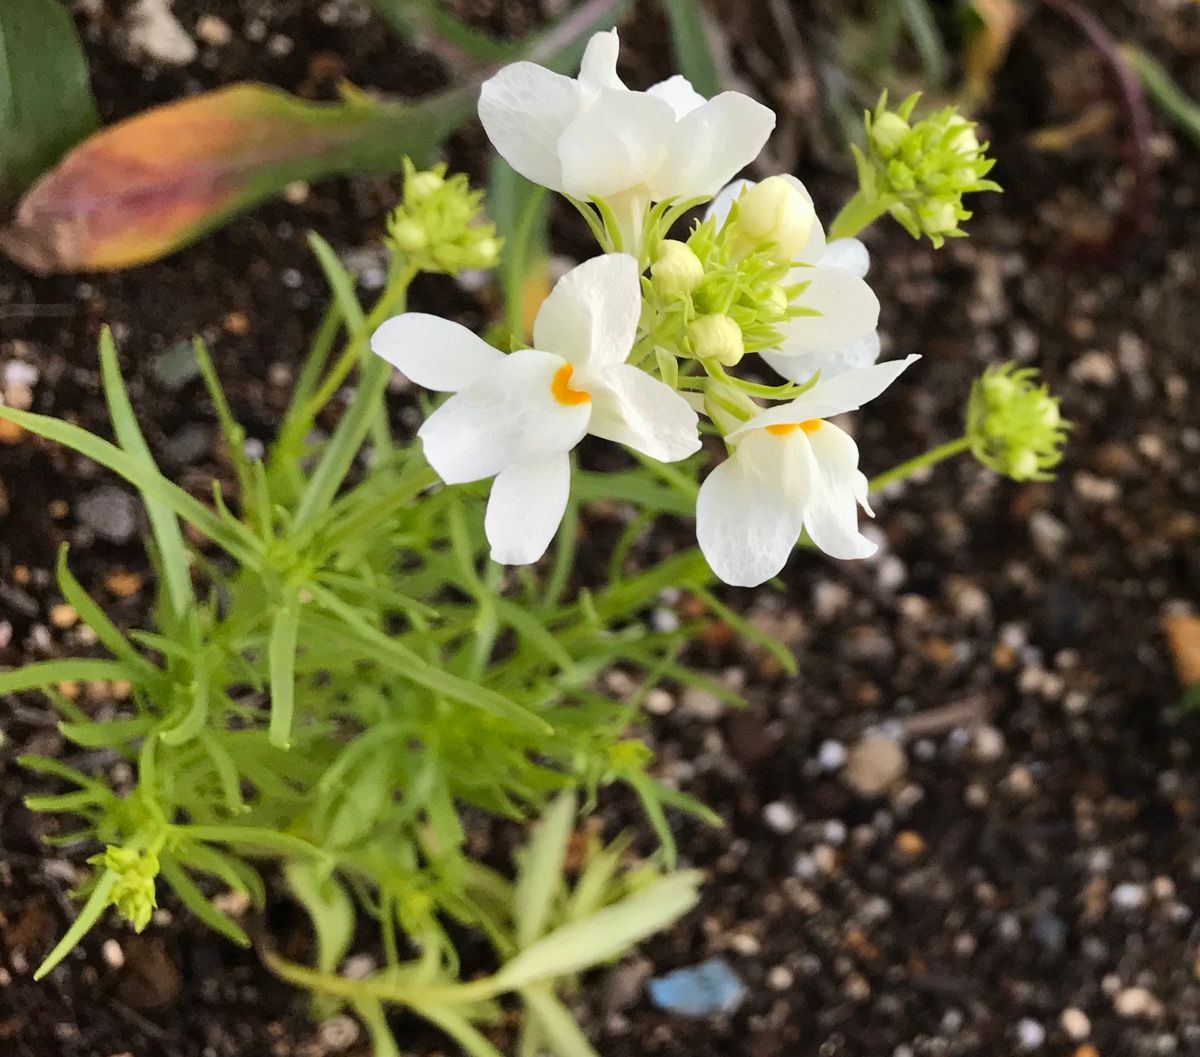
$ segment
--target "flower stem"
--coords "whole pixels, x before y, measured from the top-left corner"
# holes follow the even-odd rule
[[[829,240],[855,237],[887,211],[887,202],[867,195],[860,189],[852,197],[834,219],[828,231]]]
[[[919,470],[931,466],[968,450],[971,441],[964,436],[955,440],[945,443],[900,464],[872,479],[869,484],[869,492],[875,492],[896,481],[903,480]]]

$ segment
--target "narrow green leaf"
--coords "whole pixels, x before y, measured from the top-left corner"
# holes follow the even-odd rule
[[[55,968],[97,922],[109,903],[109,896],[118,879],[116,874],[106,870],[97,883],[79,914],[58,943],[34,973],[34,980],[39,981]]]
[[[64,598],[78,613],[83,623],[95,633],[99,641],[118,659],[141,672],[144,678],[153,678],[163,673],[139,654],[72,574],[67,564],[68,546],[64,541],[59,550],[56,568],[57,581]]]
[[[129,680],[135,683],[139,681],[139,672],[122,661],[83,658],[68,659],[34,662],[17,669],[0,672],[0,695],[41,688],[67,681]]]
[[[97,115],[90,87],[87,63],[70,14],[60,0],[4,0],[0,7],[0,197],[23,190],[96,126]]]
[[[929,87],[937,87],[945,82],[948,64],[945,46],[933,12],[927,0],[894,0],[898,8],[921,61],[925,80]]]
[[[701,0],[664,0],[671,32],[672,49],[678,68],[700,94],[710,98],[719,93],[721,87],[714,58],[704,28],[704,12]]]
[[[555,995],[549,983],[529,986],[520,991],[520,996],[527,1008],[528,1013],[535,1018],[556,1057],[598,1057],[596,1053],[567,1007]]]
[[[418,1014],[434,1023],[458,1043],[469,1057],[504,1057],[501,1053],[476,1029],[464,1015],[457,1010],[447,1006],[418,1006],[414,1008]]]
[[[562,883],[563,864],[575,816],[576,803],[574,794],[570,792],[561,795],[546,809],[523,853],[520,873],[515,890],[514,915],[517,945],[522,949],[528,947],[543,934],[558,891]]]
[[[239,946],[249,949],[251,941],[242,928],[204,896],[184,870],[170,857],[161,857],[159,865],[162,877],[173,890],[187,909],[203,923]]]
[[[657,880],[620,902],[605,908],[583,920],[562,926],[527,948],[506,964],[494,978],[494,987],[499,990],[519,990],[533,983],[573,974],[604,963],[622,954],[647,937],[667,927],[695,906],[699,898],[698,889],[701,878],[699,871],[686,871]]]
[[[184,519],[241,563],[255,568],[259,560],[259,541],[247,530],[238,531],[186,492],[146,466],[143,461],[81,428],[54,418],[0,406],[0,419],[8,420],[29,431],[78,452],[111,470],[137,488],[145,500],[155,500]]]
[[[284,748],[288,747],[292,726],[295,701],[295,668],[301,604],[299,588],[293,585],[287,588],[283,601],[276,608],[272,622],[268,648],[268,662],[271,697],[269,727],[269,739],[272,745]]]
[[[170,611],[170,627],[182,620],[189,607],[194,603],[186,548],[178,522],[168,506],[144,491],[142,498],[145,505],[156,545]],[[112,424],[118,444],[123,450],[143,464],[146,473],[161,476],[137,422],[123,382],[111,329],[105,325],[101,331],[99,346],[102,382]]]
[[[343,602],[337,595],[318,585],[309,585],[317,604],[339,619],[327,626],[329,631],[354,638],[374,652],[378,660],[405,678],[456,701],[506,719],[526,729],[541,733],[551,733],[553,728],[542,719],[487,687],[462,679],[431,665],[410,649],[373,626],[359,611]]]
[[[353,902],[343,886],[334,875],[318,864],[308,860],[290,859],[284,864],[284,873],[291,891],[306,910],[313,925],[317,940],[316,967],[323,972],[333,973],[348,951],[354,935],[355,913]]]
[[[1173,80],[1165,67],[1146,52],[1131,45],[1124,45],[1120,53],[1137,75],[1150,98],[1191,138],[1196,145],[1200,146],[1200,104],[1184,92],[1177,82]]]

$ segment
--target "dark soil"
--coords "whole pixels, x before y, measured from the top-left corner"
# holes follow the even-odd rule
[[[729,598],[797,651],[797,680],[714,624],[694,660],[744,688],[752,706],[735,714],[696,694],[656,694],[648,723],[666,775],[716,808],[728,823],[718,832],[680,821],[680,848],[710,876],[702,909],[585,991],[581,1008],[597,1049],[609,1057],[911,1057],[1040,1052],[1081,1057],[1200,1053],[1200,847],[1196,720],[1183,715],[1161,619],[1200,606],[1200,164],[1196,144],[1158,124],[1149,144],[1158,184],[1140,231],[1102,259],[1078,245],[1120,226],[1129,187],[1124,120],[1055,152],[1034,150],[1028,136],[1110,98],[1103,64],[1072,24],[1043,7],[1017,36],[984,113],[1007,194],[983,199],[969,239],[936,253],[886,225],[869,236],[888,349],[926,357],[857,424],[868,473],[955,435],[971,379],[987,364],[1012,357],[1043,370],[1076,428],[1057,481],[1018,487],[963,459],[878,502],[881,558],[845,565],[800,553],[786,571],[787,592],[730,592]],[[19,362],[37,367],[32,407],[105,430],[93,349],[100,322],[113,323],[150,441],[169,473],[199,489],[222,468],[197,383],[171,378],[169,351],[198,331],[208,338],[242,421],[267,441],[326,292],[303,241],[309,227],[358,260],[377,242],[395,183],[379,179],[323,183],[301,201],[267,205],[172,259],[115,276],[35,279],[0,261],[0,359],[10,403],[22,399]],[[0,1052],[32,1057],[366,1054],[366,1039],[345,1023],[316,1028],[300,995],[168,904],[140,938],[108,918],[45,983],[30,976],[73,912],[67,893],[81,866],[39,843],[53,824],[20,806],[34,784],[12,761],[22,752],[66,753],[49,710],[31,697],[0,705]],[[78,4],[102,110],[109,121],[182,94],[250,77],[323,96],[338,76],[392,92],[423,93],[450,81],[442,63],[405,45],[355,3],[175,3],[189,31],[205,12],[219,14],[234,32],[181,71],[126,57],[126,0]],[[123,623],[136,624],[145,610],[145,562],[120,489],[88,463],[23,435],[0,442],[0,666],[77,652],[87,645],[78,628],[57,626],[52,566],[58,542],[71,540],[74,570]],[[806,176],[827,216],[851,186],[811,100],[842,89],[831,68],[840,4],[720,5],[734,70],[785,115],[774,149],[782,166]],[[1108,0],[1088,5],[1117,36],[1142,43],[1200,98],[1200,7],[1168,0]],[[643,979],[721,953],[749,988],[741,1010],[725,1019],[690,1021],[653,1009]],[[662,66],[662,24],[646,4],[627,28],[631,81],[649,81]],[[519,32],[547,13],[526,0],[479,0],[455,6],[494,31]],[[448,283],[419,288],[419,306],[480,324],[483,313]],[[486,155],[477,127],[450,143],[448,158],[480,179]],[[447,1053],[448,1044],[420,1027],[398,1024],[406,1053]],[[608,804],[608,830],[644,825],[629,802]],[[268,924],[287,944],[300,926],[285,905]],[[882,759],[874,730],[901,738],[903,759]],[[563,217],[559,246],[585,253],[575,225]]]

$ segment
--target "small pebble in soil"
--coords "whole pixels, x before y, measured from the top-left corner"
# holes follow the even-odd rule
[[[847,757],[847,751],[842,743],[834,740],[827,740],[822,742],[818,750],[817,759],[822,769],[826,771],[835,771],[845,764]]]
[[[161,64],[180,66],[190,64],[196,57],[199,47],[175,17],[167,0],[140,0],[129,10],[128,39],[131,50]]]
[[[1078,1041],[1084,1039],[1090,1034],[1091,1028],[1090,1018],[1081,1010],[1074,1007],[1069,1007],[1060,1014],[1060,1023],[1065,1033],[1072,1039]]]
[[[138,527],[138,504],[131,495],[114,486],[104,486],[83,497],[76,506],[76,513],[80,521],[105,541],[118,544],[124,543],[132,538]]]
[[[1042,1024],[1030,1018],[1024,1018],[1018,1022],[1016,1029],[1018,1041],[1021,1047],[1026,1050],[1034,1050],[1040,1048],[1045,1041],[1046,1031]]]
[[[895,740],[879,735],[867,735],[849,751],[842,775],[847,784],[862,797],[880,796],[904,774],[906,761],[903,749]]]
[[[745,997],[746,991],[744,984],[725,960],[717,957],[690,967],[680,969],[649,981],[647,986],[648,994],[653,1005],[665,1011],[691,1017],[704,1017],[730,1013],[737,1009]]]
[[[1120,990],[1113,999],[1113,1006],[1118,1015],[1128,1018],[1157,1016],[1161,1009],[1161,1005],[1155,997],[1144,987],[1131,987]]]
[[[792,832],[796,827],[798,820],[796,810],[784,801],[772,801],[763,808],[763,820],[769,828],[778,833],[784,834]]]
[[[351,1017],[344,1014],[339,1014],[326,1021],[320,1026],[319,1033],[320,1042],[327,1051],[338,1052],[346,1050],[357,1041],[361,1032],[358,1023]]]
[[[1146,888],[1142,885],[1127,882],[1118,885],[1112,890],[1111,901],[1114,906],[1124,910],[1136,909],[1145,905],[1149,899]]]

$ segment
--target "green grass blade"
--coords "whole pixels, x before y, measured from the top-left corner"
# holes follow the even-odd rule
[[[34,973],[34,980],[39,981],[55,968],[97,922],[108,905],[110,894],[117,881],[117,875],[106,871],[99,880],[81,911],[64,935]]]
[[[89,458],[117,474],[138,489],[147,503],[156,502],[192,524],[197,530],[244,565],[257,568],[260,556],[260,542],[242,526],[241,531],[215,514],[185,491],[167,480],[140,459],[81,428],[51,417],[0,406],[0,419],[8,420],[28,431],[56,442]],[[172,565],[164,560],[164,566],[169,569]],[[183,589],[180,585],[176,590],[182,594]]]
[[[175,622],[182,620],[189,606],[194,603],[186,546],[178,523],[170,508],[146,491],[142,495],[158,552],[165,592],[170,608],[170,618]],[[117,442],[122,449],[144,464],[146,472],[161,476],[135,417],[121,374],[115,345],[110,328],[106,326],[101,331],[99,344],[102,384]]]
[[[945,45],[932,10],[926,0],[895,0],[922,64],[924,78],[929,87],[937,87],[945,82],[948,65]]]
[[[288,748],[293,719],[295,702],[295,666],[300,617],[300,589],[290,585],[281,604],[277,607],[272,622],[268,648],[268,663],[271,698],[268,738],[273,746]]]
[[[44,687],[68,681],[93,681],[125,679],[135,683],[140,683],[139,672],[121,661],[85,658],[72,658],[34,662],[13,670],[0,673],[0,694],[10,694]]]
[[[184,907],[203,923],[240,947],[249,948],[252,942],[242,928],[204,896],[187,874],[174,860],[164,857],[160,859],[160,871],[163,878],[179,898]]]
[[[552,803],[536,826],[531,839],[524,852],[514,900],[514,920],[518,947],[524,949],[543,935],[562,879],[562,867],[574,821],[576,805],[574,793],[564,793]]]
[[[663,0],[670,27],[672,49],[678,69],[701,95],[711,98],[720,92],[721,87],[714,57],[705,32],[702,0]]]

